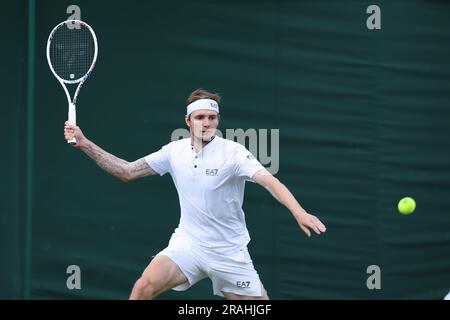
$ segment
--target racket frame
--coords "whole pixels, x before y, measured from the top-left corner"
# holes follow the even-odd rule
[[[68,104],[68,122],[72,125],[76,125],[76,101],[80,90],[82,86],[85,81],[89,76],[93,69],[96,63],[98,52],[98,48],[97,39],[96,35],[94,31],[87,23],[80,20],[65,20],[54,27],[50,34],[48,38],[46,50],[47,60],[50,68],[52,72],[57,79],[60,83],[63,88],[67,98]],[[88,28],[93,38],[94,42],[94,57],[90,67],[86,74],[79,79],[71,80],[62,79],[55,71],[52,65],[50,57],[50,48],[54,33],[63,25],[70,23],[78,23]],[[78,83],[78,85],[75,91],[73,99],[71,97],[67,88],[66,84],[75,84]],[[67,141],[70,144],[76,144],[76,140],[74,136],[74,138]]]

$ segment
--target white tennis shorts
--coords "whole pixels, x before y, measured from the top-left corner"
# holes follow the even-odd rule
[[[207,277],[211,279],[213,286],[213,294],[224,297],[223,292],[227,292],[247,296],[261,296],[266,293],[246,247],[234,254],[227,256],[222,255],[197,244],[189,236],[177,233],[173,233],[168,246],[163,250],[157,254],[166,256],[176,263],[188,280],[188,282],[173,288],[173,290],[182,291],[186,290],[201,280]]]

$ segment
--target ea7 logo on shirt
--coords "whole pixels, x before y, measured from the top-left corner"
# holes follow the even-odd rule
[[[236,287],[243,288],[249,288],[250,286],[250,281],[237,281],[236,285],[238,286]]]
[[[218,174],[218,169],[206,169],[206,175],[209,176],[217,176]]]

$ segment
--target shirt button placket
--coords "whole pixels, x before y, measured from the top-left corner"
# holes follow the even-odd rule
[[[193,173],[194,177],[197,177],[198,175],[198,171],[199,167],[198,158],[199,158],[198,154],[194,153],[193,159],[192,164],[193,162],[193,171],[194,169]]]

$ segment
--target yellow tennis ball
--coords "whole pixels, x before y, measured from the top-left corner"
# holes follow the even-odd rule
[[[405,197],[399,201],[398,205],[398,209],[401,214],[408,215],[414,212],[414,211],[416,207],[416,203],[414,199],[410,197]]]

